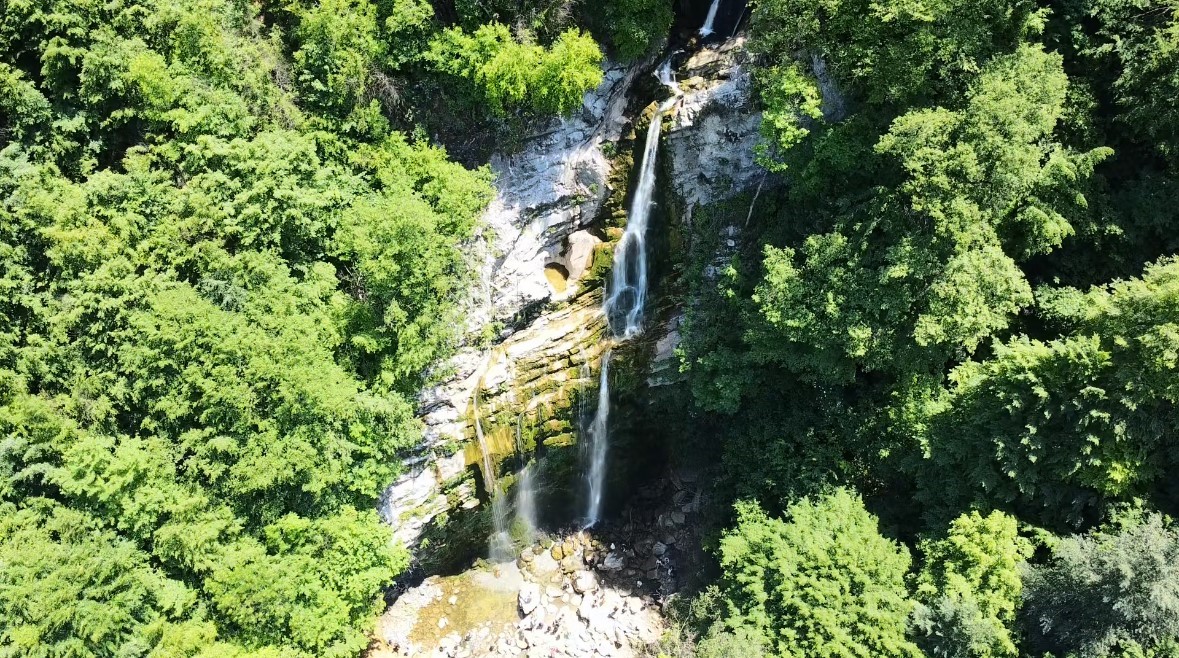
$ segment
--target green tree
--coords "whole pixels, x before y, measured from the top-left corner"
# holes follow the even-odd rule
[[[391,132],[369,86],[386,53],[371,5],[343,2],[267,7],[219,0],[135,1],[115,4],[22,0],[6,4],[0,25],[0,321],[0,619],[0,655],[49,657],[98,656],[355,656],[364,648],[384,590],[407,565],[409,557],[374,511],[377,496],[397,474],[400,453],[419,437],[409,397],[456,342],[456,312],[470,271],[461,255],[492,192],[487,171],[468,171],[438,149]],[[404,29],[425,31],[424,18]]]
[[[1166,158],[1173,168],[1179,161],[1179,113],[1167,99],[1179,93],[1179,4],[1172,0],[1077,0],[1062,4],[1066,18],[1080,27],[1072,29],[1068,37],[1085,67],[1078,72],[1094,81],[1102,96],[1108,95],[1112,101],[1111,116],[1100,117],[1103,123],[1115,124],[1114,130],[1124,133]]]
[[[593,17],[594,22],[600,24],[598,30],[607,34],[619,57],[624,61],[633,61],[648,53],[651,47],[666,35],[670,29],[674,18],[672,3],[665,0],[611,0],[602,7],[600,16]]]
[[[993,512],[984,517],[976,511],[953,520],[944,538],[923,540],[920,547],[924,562],[917,579],[917,596],[921,601],[913,616],[918,635],[917,641],[926,655],[960,658],[977,657],[981,658],[1016,657],[1018,653],[1012,630],[1022,593],[1021,568],[1032,552],[1031,542],[1019,536],[1015,519],[1000,512]]]
[[[1156,512],[1140,518],[1123,519],[1122,527],[1063,539],[1054,547],[1052,560],[1047,564],[1029,569],[1025,585],[1025,613],[1029,636],[1035,648],[1087,658],[1137,653],[1141,655],[1168,648],[1173,652],[1179,633],[1179,533],[1170,522]]]
[[[757,356],[780,363],[816,381],[847,382],[858,368],[899,374],[935,372],[947,361],[974,350],[989,335],[1008,326],[1015,313],[1032,302],[1031,288],[1014,260],[1055,248],[1072,229],[1063,214],[1077,196],[1072,185],[1089,174],[1106,150],[1076,156],[1047,140],[1061,111],[1066,85],[1059,57],[1030,46],[990,62],[972,87],[963,110],[916,110],[898,118],[876,145],[876,152],[891,159],[901,176],[896,194],[885,190],[838,220],[832,232],[808,235],[799,247],[765,247],[764,278],[754,296],[766,325],[749,333]]]
[[[1068,289],[1045,297],[1044,309],[1070,328],[1064,337],[1048,342],[1019,337],[995,345],[990,359],[962,364],[952,373],[953,388],[931,415],[929,445],[932,460],[924,486],[931,501],[1012,503],[1048,521],[1077,520],[1085,507],[1106,498],[1125,498],[1147,491],[1161,474],[1173,432],[1168,421],[1176,402],[1175,355],[1176,304],[1179,293],[1179,263],[1166,261],[1148,267],[1142,278],[1096,288],[1086,293]]]
[[[514,40],[506,25],[491,23],[481,26],[470,35],[457,26],[446,30],[431,42],[430,61],[442,72],[467,79],[478,88],[494,113],[502,115],[520,108],[529,108],[539,113],[566,114],[580,106],[583,93],[599,85],[602,79],[600,48],[588,34],[575,29],[564,31],[549,48]]]
[[[868,0],[773,0],[759,5],[754,15],[755,49],[772,57],[775,65],[784,65],[799,54],[827,59],[838,79],[871,103],[898,105],[940,100],[963,91],[987,59],[1010,51],[1043,28],[1043,11],[1029,0],[912,0],[894,3],[881,3]]]
[[[789,508],[786,520],[772,519],[752,503],[739,504],[737,525],[722,536],[720,547],[722,604],[727,617],[723,623],[728,631],[761,638],[774,656],[828,656],[861,655],[918,657],[921,651],[906,639],[906,620],[913,606],[903,582],[910,563],[907,549],[879,535],[876,520],[865,510],[858,496],[842,488],[814,499],[804,499]]]

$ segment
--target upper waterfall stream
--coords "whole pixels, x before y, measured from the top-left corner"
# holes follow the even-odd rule
[[[714,33],[714,26],[715,20],[719,6],[719,0],[712,0],[711,4],[704,23],[699,32],[700,37],[707,37]]]

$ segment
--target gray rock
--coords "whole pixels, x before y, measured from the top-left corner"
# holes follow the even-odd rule
[[[597,589],[597,581],[595,576],[592,572],[586,571],[581,571],[576,574],[573,581],[573,587],[576,592],[580,594],[584,594],[592,592]]]
[[[539,586],[533,583],[524,583],[518,593],[518,608],[521,616],[526,617],[534,612],[540,604],[541,596]]]
[[[601,561],[600,568],[606,571],[612,572],[616,572],[624,568],[625,564],[625,561],[622,556],[614,552],[611,552]]]

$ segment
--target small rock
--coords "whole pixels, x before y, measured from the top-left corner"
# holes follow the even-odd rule
[[[550,551],[550,554],[553,559],[557,561],[561,561],[565,556],[563,544],[558,543],[554,543]]]
[[[457,604],[458,599],[457,595],[453,595],[449,597],[448,601],[449,605],[453,606]]]
[[[655,556],[663,556],[667,551],[668,547],[665,543],[661,542],[656,542],[652,548],[652,554]]]
[[[438,620],[437,624],[439,629],[444,629],[449,623],[447,618],[443,617]]]
[[[622,556],[616,553],[611,552],[604,558],[601,564],[601,568],[604,570],[614,572],[621,570],[625,566],[625,562]]]
[[[526,617],[534,611],[540,603],[540,591],[538,585],[531,583],[524,583],[521,588],[518,594],[518,607],[522,616]]]
[[[567,574],[572,574],[580,570],[585,565],[573,554],[568,554],[560,562],[560,567],[563,572]]]
[[[685,523],[686,518],[685,514],[679,511],[674,511],[670,514],[672,523],[677,525],[681,525]]]
[[[573,588],[577,593],[582,594],[596,590],[597,586],[596,578],[592,572],[586,571],[582,571],[577,573],[573,581]]]

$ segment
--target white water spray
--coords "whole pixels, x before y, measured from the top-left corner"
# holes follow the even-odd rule
[[[491,507],[493,531],[489,539],[489,559],[496,563],[507,562],[514,558],[514,547],[509,528],[509,510],[494,470],[494,462],[483,429],[478,407],[481,382],[476,386],[473,398],[472,407],[476,436],[481,452],[481,469],[485,487],[491,500]],[[484,366],[484,371],[492,356],[489,355]]]
[[[719,5],[719,0],[712,0],[711,4],[704,23],[699,32],[700,37],[706,37],[714,33],[714,24]]]
[[[515,506],[515,520],[514,525],[519,536],[525,544],[531,544],[535,541],[538,526],[535,496],[534,463],[528,463],[520,472],[517,480]]]
[[[590,465],[587,475],[589,497],[585,523],[586,528],[595,525],[600,518],[605,481],[606,461],[608,446],[608,421],[610,408],[608,375],[611,352],[608,348],[602,358],[597,407],[593,420],[588,429],[587,436],[587,443]]]

